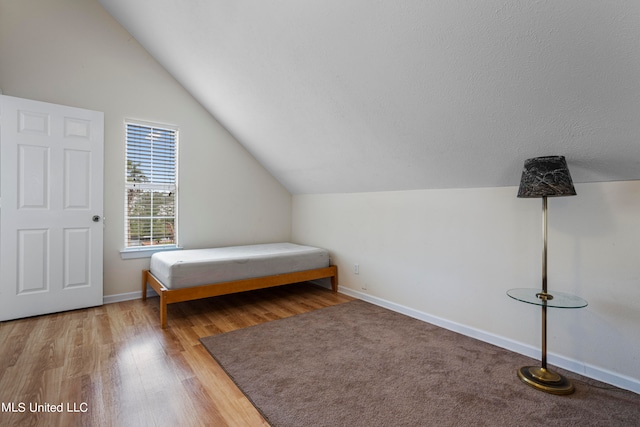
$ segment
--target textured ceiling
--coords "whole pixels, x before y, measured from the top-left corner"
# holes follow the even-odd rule
[[[565,155],[575,182],[640,179],[640,1],[554,0],[433,0],[373,1],[369,0],[277,1],[249,0],[97,0],[293,194],[442,188],[516,186],[525,157]]]

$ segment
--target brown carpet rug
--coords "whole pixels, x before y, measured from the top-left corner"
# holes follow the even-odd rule
[[[538,361],[359,300],[334,306],[202,339],[203,344],[272,426],[556,426],[640,426],[640,395],[557,369],[575,382],[577,392],[568,396],[557,396],[537,391],[521,382],[515,374],[518,367],[528,365],[539,365]]]

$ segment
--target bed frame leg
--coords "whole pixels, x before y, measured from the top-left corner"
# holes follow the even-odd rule
[[[142,300],[145,301],[146,301],[147,295],[147,281],[148,275],[147,277],[148,272],[147,270],[143,270],[142,275]]]
[[[166,329],[167,319],[167,304],[166,304],[164,292],[161,292],[160,297],[160,319],[161,327],[162,329]]]
[[[331,283],[332,291],[335,293],[339,292],[338,291],[338,278],[337,267],[336,267],[334,276],[331,276]]]

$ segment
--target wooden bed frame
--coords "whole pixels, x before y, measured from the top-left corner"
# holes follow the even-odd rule
[[[167,304],[188,301],[234,293],[271,287],[325,278],[330,278],[333,293],[338,291],[338,279],[337,266],[331,265],[329,267],[248,279],[210,284],[178,289],[168,289],[148,270],[142,270],[142,299],[146,301],[147,293],[147,284],[151,286],[160,297],[160,321],[162,329],[166,329],[167,317]]]

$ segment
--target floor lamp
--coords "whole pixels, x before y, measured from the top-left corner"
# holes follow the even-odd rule
[[[536,366],[521,367],[518,371],[518,377],[527,384],[542,391],[555,394],[571,394],[574,390],[573,385],[563,376],[547,369],[547,307],[576,308],[583,307],[587,303],[576,297],[560,293],[555,295],[559,297],[555,302],[553,294],[548,293],[547,282],[547,198],[552,197],[577,195],[564,156],[546,156],[528,159],[525,162],[518,194],[518,198],[542,198],[542,220],[543,242],[542,265],[542,288],[541,292],[534,291],[527,296],[520,295],[516,292],[525,290],[516,290],[509,295],[516,299],[541,306],[542,310],[542,362],[540,367]]]

